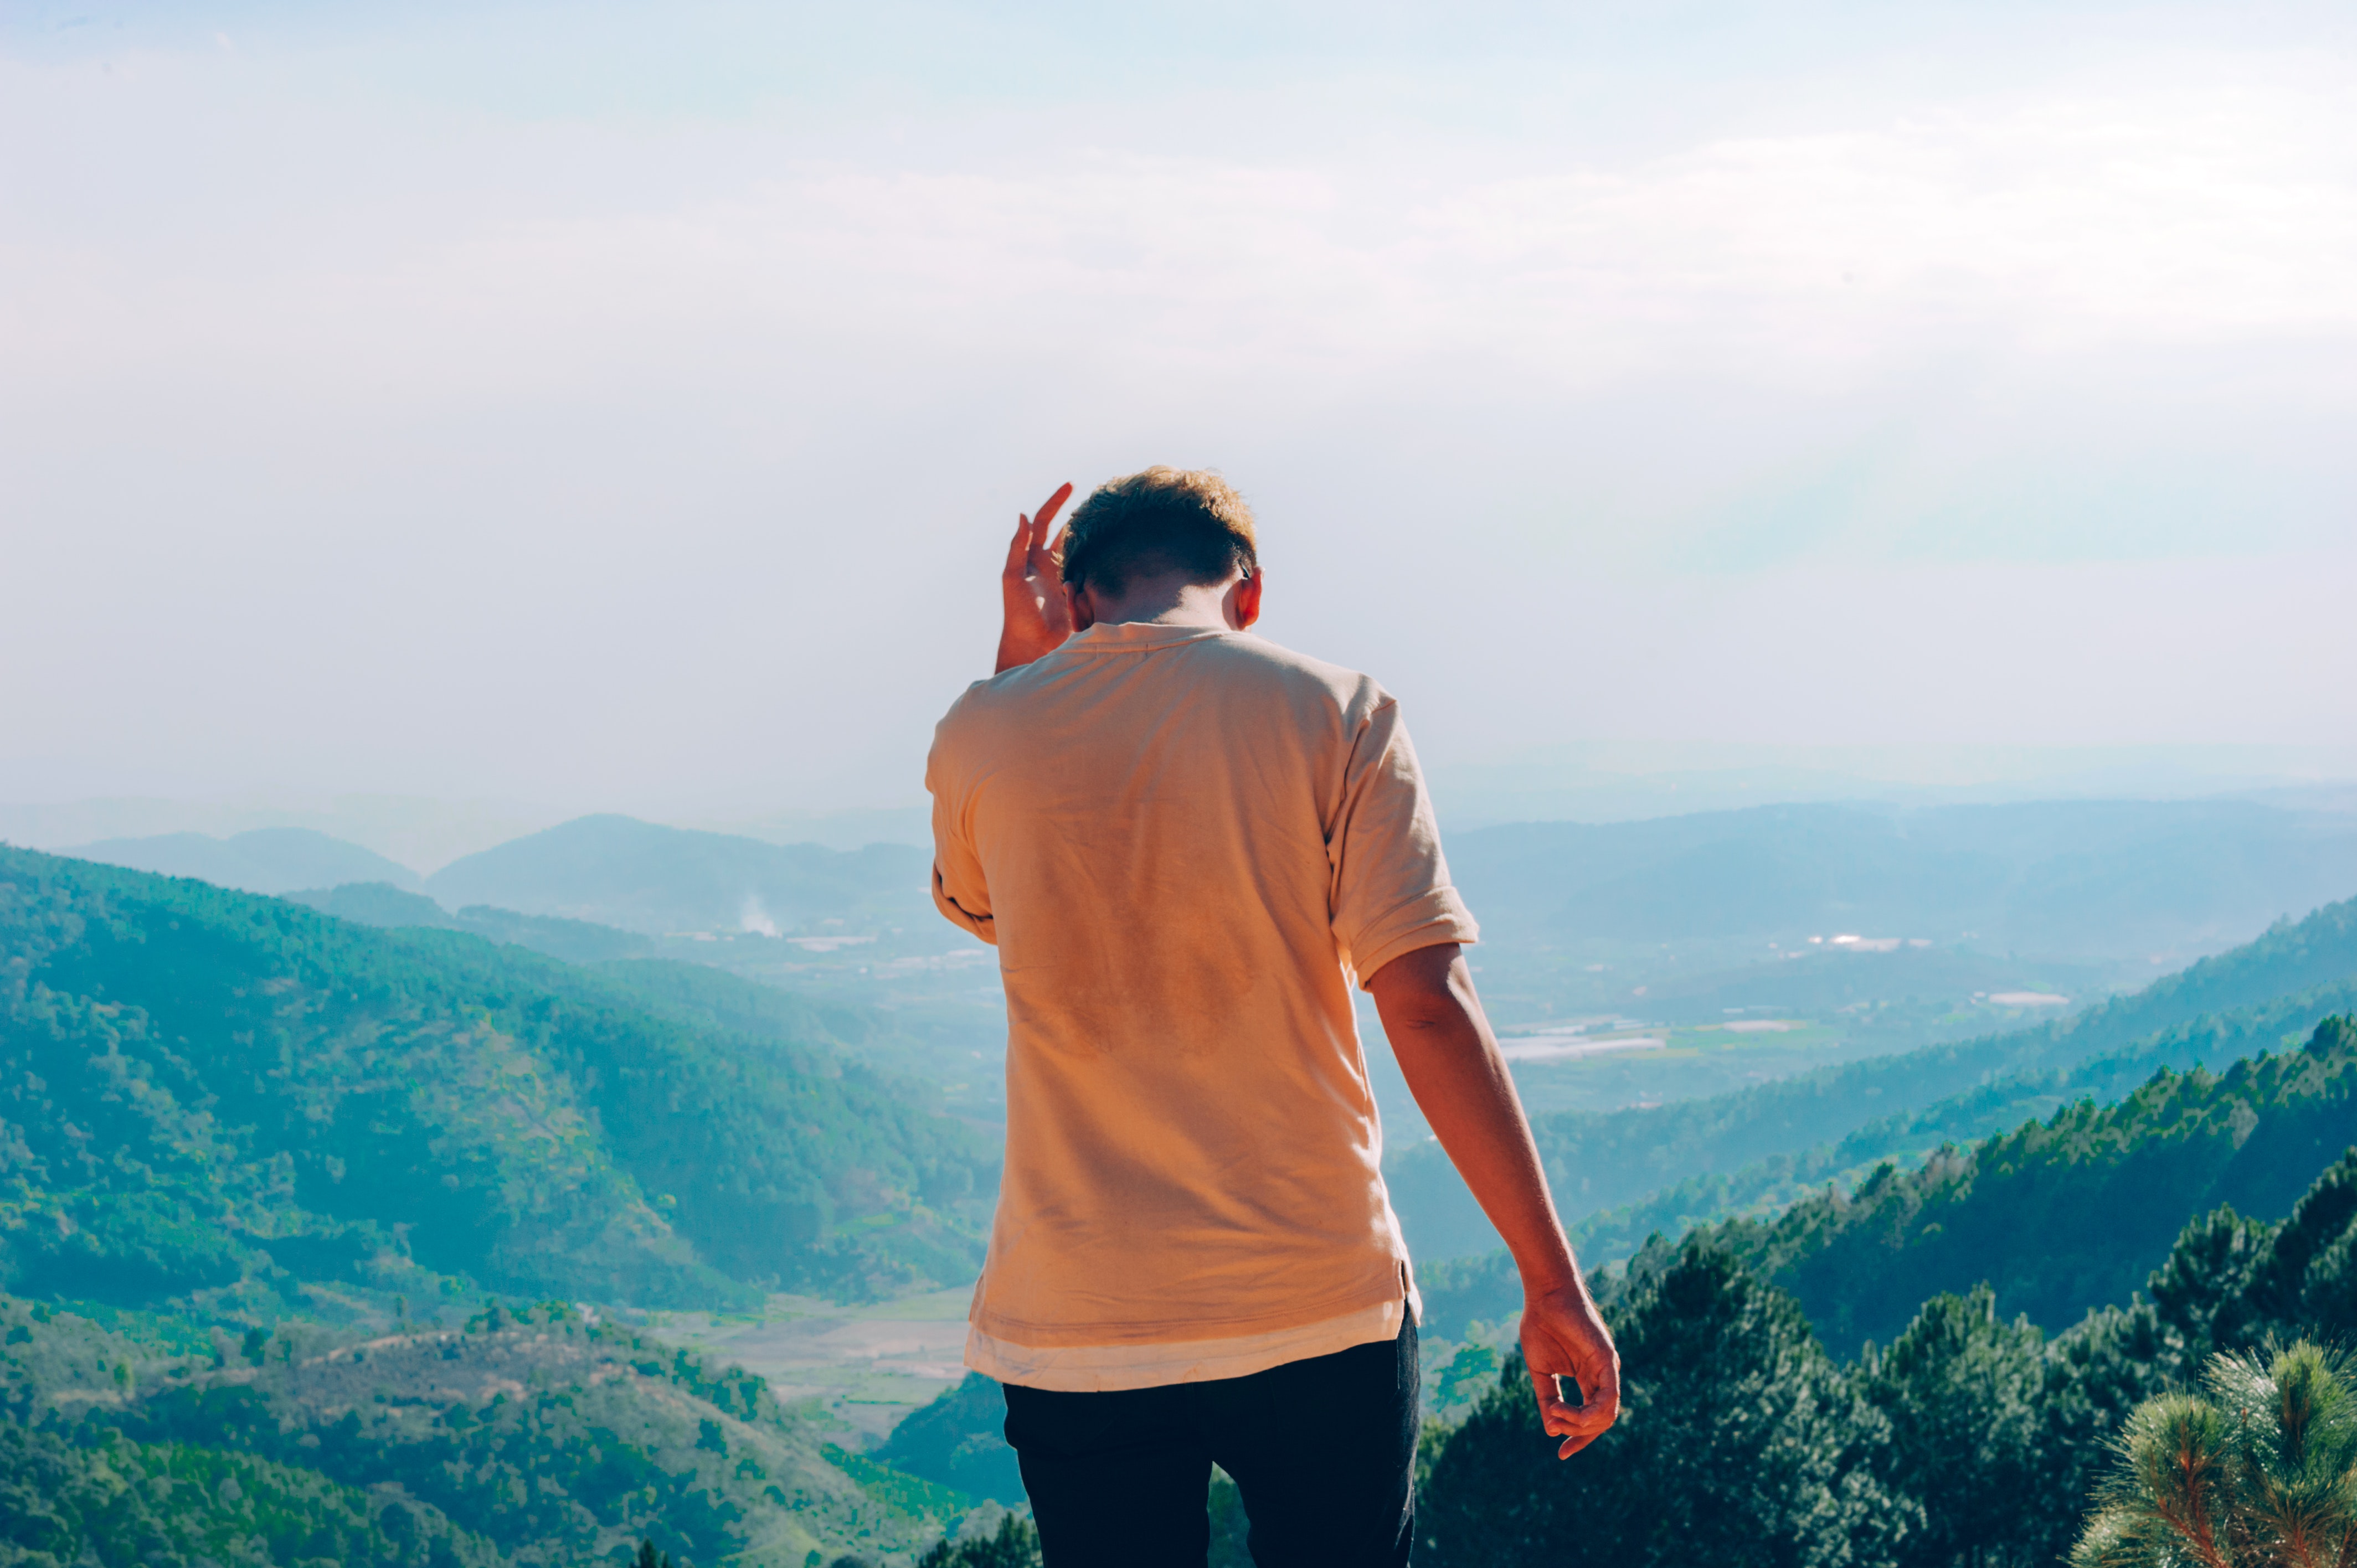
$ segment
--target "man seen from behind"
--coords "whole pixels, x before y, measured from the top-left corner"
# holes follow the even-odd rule
[[[940,723],[929,764],[941,912],[998,949],[1008,1016],[1006,1164],[986,1261],[971,1308],[967,1363],[1005,1385],[1007,1422],[1050,1568],[1201,1568],[1208,1549],[1207,1484],[1215,1462],[1239,1485],[1258,1568],[1372,1568],[1408,1562],[1418,1392],[1415,1290],[1409,1259],[1380,1173],[1381,1132],[1351,993],[1366,988],[1418,1106],[1512,1252],[1524,1287],[1521,1337],[1544,1426],[1566,1457],[1605,1432],[1618,1413],[1618,1359],[1556,1216],[1529,1129],[1460,951],[1477,927],[1449,881],[1426,788],[1395,703],[1375,682],[1253,636],[1264,593],[1254,521],[1239,495],[1214,474],[1154,468],[1101,486],[1050,541],[1069,485],[1017,526],[1004,574],[1005,619],[995,676],[971,686]]]

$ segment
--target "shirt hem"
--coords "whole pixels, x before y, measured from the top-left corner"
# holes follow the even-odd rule
[[[1398,1337],[1405,1312],[1421,1310],[1411,1283],[1409,1294],[1330,1318],[1261,1334],[1155,1344],[1039,1348],[999,1339],[970,1325],[963,1364],[1000,1382],[1052,1391],[1114,1391],[1241,1378],[1286,1364]]]

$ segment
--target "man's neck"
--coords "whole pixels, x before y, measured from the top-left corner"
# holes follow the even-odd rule
[[[1094,624],[1148,624],[1226,629],[1228,625],[1223,601],[1227,585],[1143,583],[1114,603],[1095,605]]]

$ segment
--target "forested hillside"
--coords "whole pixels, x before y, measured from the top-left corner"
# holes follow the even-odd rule
[[[2196,1018],[2132,1046],[2059,1070],[2007,1075],[1923,1108],[1868,1123],[1835,1144],[1760,1160],[1733,1172],[1695,1176],[1631,1205],[1589,1216],[1577,1227],[1581,1244],[1598,1259],[1626,1257],[1656,1230],[1675,1237],[1697,1223],[1781,1208],[1835,1181],[1853,1186],[1879,1162],[1920,1160],[1944,1144],[1977,1140],[2052,1114],[2072,1102],[2108,1103],[2128,1094],[2158,1072],[2181,1071],[2201,1064],[2226,1064],[2304,1039],[2320,1018],[2357,1007],[2357,975],[2267,1004]]]
[[[1755,1272],[1793,1294],[1830,1349],[1846,1356],[1867,1338],[1889,1341],[1929,1295],[1990,1284],[1999,1310],[2057,1331],[2104,1303],[2123,1300],[2158,1265],[2186,1216],[2223,1206],[2266,1219],[2285,1216],[2319,1173],[2357,1141],[2357,1030],[2344,1015],[2320,1024],[2304,1047],[2235,1060],[2222,1073],[2162,1071],[2115,1105],[2082,1101],[1972,1148],[1945,1148],[1913,1172],[1882,1166],[1852,1194],[1835,1188],[1802,1201],[1770,1221],[1732,1220],[1718,1228],[1717,1240]]]
[[[2042,1026],[1834,1067],[1727,1096],[1604,1113],[1564,1112],[1534,1119],[1534,1129],[1559,1202],[1571,1221],[1687,1183],[1693,1195],[1680,1212],[1707,1214],[1707,1185],[1758,1162],[1836,1143],[1889,1118],[2008,1080],[2020,1098],[2077,1091],[2053,1076],[2204,1016],[2318,991],[2309,1004],[2285,1012],[2280,1032],[2303,1034],[2318,1018],[2349,1003],[2320,988],[2357,979],[2357,899],[2348,899],[2279,926],[2251,943],[2198,962],[2136,993]],[[1426,1142],[1388,1158],[1385,1175],[1413,1251],[1421,1258],[1444,1259],[1494,1248],[1496,1239],[1437,1144]],[[1870,1159],[1908,1145],[1899,1142],[1856,1157]],[[1992,1122],[1949,1133],[1953,1136],[1986,1132]],[[1736,1204],[1758,1201],[1765,1187]]]
[[[642,991],[646,974],[608,979],[468,933],[367,929],[281,901],[16,850],[0,850],[0,1120],[8,1123],[0,1264],[11,1290],[102,1301],[244,1300],[264,1314],[299,1280],[415,1294],[455,1282],[582,1299],[721,1304],[779,1287],[855,1294],[921,1282],[963,1283],[977,1262],[975,1199],[995,1185],[996,1152],[987,1140],[938,1112],[922,1087],[870,1071],[826,1047],[749,1031]]]
[[[2011,1077],[1861,1130],[1838,1144],[1678,1184],[1639,1203],[1590,1217],[1571,1229],[1580,1254],[1592,1269],[1715,1222],[1750,1235],[1771,1273],[1796,1291],[1836,1349],[1895,1330],[1894,1321],[1935,1289],[1958,1288],[1958,1257],[1979,1260],[1964,1283],[2007,1280],[2005,1306],[2057,1328],[2088,1305],[2116,1298],[2147,1268],[2184,1212],[2213,1197],[2263,1212],[2279,1212],[2326,1158],[2357,1135],[2344,1073],[2344,1042],[2328,1015],[2357,1009],[2357,978],[2266,1004],[2204,1017],[2062,1073]],[[1443,1334],[1518,1310],[1521,1287],[1503,1251],[1471,1259],[1419,1262],[1429,1316]],[[1819,1292],[1782,1271],[1837,1234],[1847,1247],[1899,1242],[1910,1223],[1928,1228],[1929,1249]],[[2009,1228],[2025,1218],[2005,1208],[2027,1192],[2091,1230],[2087,1236]],[[1911,1204],[1945,1208],[1979,1190],[1967,1206],[1995,1205],[2005,1219],[1957,1221],[1934,1213],[1902,1221]],[[2127,1162],[2116,1177],[2144,1199],[2140,1210],[2120,1209],[2102,1171],[2115,1156]],[[2021,1275],[2004,1274],[1990,1244],[2017,1249]],[[1888,1160],[1902,1152],[1930,1157],[1903,1176]],[[1999,1180],[1980,1174],[2006,1167],[2014,1199],[1998,1198]],[[2246,1154],[2241,1148],[2261,1126],[2271,1133]],[[2190,1069],[2201,1062],[2224,1064],[2222,1076]],[[1977,1150],[1953,1146],[1971,1138],[1987,1139]],[[2006,1153],[2011,1139],[2037,1154]]]
[[[554,1568],[630,1561],[640,1541],[695,1568],[830,1561],[851,1551],[911,1552],[966,1512],[968,1498],[839,1451],[810,1415],[780,1407],[760,1381],[562,1306],[480,1313],[461,1329],[404,1326],[371,1337],[337,1336],[300,1325],[201,1338],[178,1352],[70,1313],[0,1296],[0,1561],[42,1568],[91,1562],[185,1568],[221,1563],[427,1564],[434,1568]]]
[[[1969,1172],[1884,1180],[1881,1196],[1777,1228],[1729,1227],[1651,1246],[1606,1294],[1626,1380],[1622,1421],[1571,1465],[1559,1464],[1538,1425],[1519,1358],[1460,1425],[1427,1430],[1417,1562],[1449,1568],[1508,1564],[1840,1563],[1855,1568],[2042,1568],[2064,1557],[2082,1530],[2095,1479],[2112,1465],[2111,1441],[2138,1402],[2190,1381],[2213,1354],[2309,1338],[2340,1342],[2357,1316],[2357,1149],[2313,1167],[2280,1222],[2201,1207],[2231,1189],[2275,1204],[2293,1168],[2346,1133],[2357,1026],[2341,1017],[2299,1049],[2218,1078],[2166,1079],[2112,1112],[2069,1115],[1984,1145]],[[1888,1319],[1891,1338],[1845,1365],[1827,1351],[1802,1303],[1759,1271],[1889,1307],[1904,1291],[1889,1276],[1942,1291]],[[1972,1276],[2060,1280],[2091,1241],[2096,1251],[2071,1288],[2130,1285],[2051,1338]],[[2096,1234],[2112,1219],[2142,1238],[2161,1226],[2165,1204],[2188,1197],[2143,1273],[2122,1273],[2125,1251]],[[1943,1251],[1952,1230],[1979,1237],[1981,1250]]]

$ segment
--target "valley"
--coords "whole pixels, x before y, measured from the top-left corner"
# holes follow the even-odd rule
[[[162,1490],[200,1470],[352,1561],[533,1564],[652,1542],[692,1564],[898,1563],[1020,1500],[988,1389],[962,1370],[964,1301],[987,1227],[1004,1121],[1002,1004],[992,951],[937,919],[923,894],[923,850],[792,848],[605,817],[567,822],[419,875],[300,830],[91,844],[97,860],[0,848],[0,937],[5,940],[0,1282],[20,1456],[65,1500],[112,1496],[90,1455]],[[2077,1318],[2142,1289],[2188,1218],[2222,1202],[2274,1224],[2352,1142],[2347,1040],[2327,1026],[2357,1011],[2357,902],[2297,901],[2357,884],[2357,818],[2189,808],[1751,811],[1574,832],[1558,825],[1467,833],[1458,878],[1487,924],[1471,959],[1573,1235],[1620,1312],[1703,1251],[1788,1296],[1839,1365],[1906,1331],[1924,1301],[1984,1286],[2063,1347]],[[1386,1175],[1422,1277],[1433,1442],[1476,1441],[1509,1367],[1519,1288],[1494,1237],[1415,1111],[1364,1002],[1361,1021],[1387,1133]],[[229,1516],[182,1510],[125,1516],[166,1562],[201,1557]],[[95,1502],[53,1528],[97,1541],[115,1517]]]

